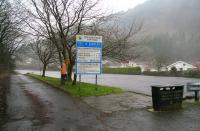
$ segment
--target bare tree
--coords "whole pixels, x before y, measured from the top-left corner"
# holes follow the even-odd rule
[[[18,14],[15,12],[14,11],[9,2],[5,0],[1,0],[3,1],[0,1],[0,62],[1,60],[0,66],[0,70],[9,70],[14,67],[14,60],[13,58],[16,50],[20,44],[23,39],[22,32],[21,34],[20,30],[22,23],[17,17]]]
[[[42,73],[42,77],[45,77],[45,72],[48,65],[55,62],[56,60],[56,52],[54,44],[52,44],[52,42],[48,40],[44,39],[40,39],[36,40],[34,43],[30,43],[32,44],[30,45],[35,54],[36,54],[41,62],[42,62],[43,66]]]
[[[138,56],[134,52],[134,48],[142,41],[137,40],[138,36],[137,36],[141,31],[143,26],[143,22],[138,22],[134,21],[129,25],[125,26],[121,25],[121,26],[117,23],[118,19],[112,16],[107,16],[109,17],[103,17],[97,21],[96,21],[91,25],[88,27],[87,25],[85,28],[85,32],[91,34],[95,35],[99,35],[103,36],[103,57],[105,58],[109,58],[114,60],[121,61],[133,59]]]
[[[38,36],[38,34],[52,41],[56,48],[59,58],[60,64],[68,58],[70,62],[68,66],[68,80],[71,80],[72,70],[75,63],[75,52],[76,34],[85,34],[87,33],[97,35],[102,35],[104,39],[104,43],[103,56],[110,57],[117,59],[127,59],[127,51],[129,51],[130,47],[133,47],[134,43],[131,44],[134,35],[138,33],[142,29],[142,24],[138,26],[135,22],[129,27],[128,31],[119,26],[113,23],[112,26],[106,25],[106,28],[99,25],[103,20],[105,25],[104,17],[102,13],[98,10],[96,8],[100,0],[31,0],[34,10],[26,9],[28,14],[32,18],[28,20],[30,21],[25,21],[31,30],[30,34]],[[87,27],[92,27],[93,30],[88,31]],[[91,25],[94,21],[95,24]],[[99,21],[95,20],[99,19]]]
[[[30,10],[26,9],[28,14],[28,15],[32,17],[29,21],[26,21],[27,25],[29,26],[31,30],[31,34],[35,35],[36,34],[44,37],[52,41],[53,45],[54,43],[59,57],[60,64],[68,58],[70,62],[68,68],[68,80],[71,80],[72,69],[75,63],[75,37],[76,35],[81,33],[83,24],[87,24],[102,15],[98,12],[95,8],[99,1],[100,0],[31,0],[31,2],[34,8],[34,10]]]

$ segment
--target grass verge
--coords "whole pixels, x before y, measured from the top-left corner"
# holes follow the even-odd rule
[[[44,82],[56,88],[58,88],[68,93],[73,96],[83,97],[86,96],[98,96],[112,94],[123,93],[124,91],[122,89],[114,87],[105,86],[97,85],[97,89],[96,91],[96,86],[93,84],[85,83],[81,82],[80,84],[78,81],[76,85],[72,85],[72,83],[70,82],[66,82],[64,86],[61,86],[60,83],[60,79],[51,77],[43,77],[39,75],[33,74],[26,74],[29,76],[36,79]]]
[[[189,101],[184,101],[182,104],[183,109],[184,108],[193,109],[197,108],[195,109],[200,109],[200,103],[198,102],[193,101],[195,100],[191,100]]]

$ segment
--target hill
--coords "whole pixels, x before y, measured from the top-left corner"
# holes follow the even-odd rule
[[[135,20],[139,21],[143,21],[144,24],[142,33],[148,36],[148,38],[145,42],[146,44],[139,48],[138,51],[141,55],[140,59],[144,61],[148,61],[155,65],[165,65],[174,61],[181,60],[193,63],[200,60],[199,52],[200,48],[200,0],[149,0],[144,3],[132,9],[130,9],[126,12],[121,12],[117,14],[120,18],[119,22],[121,25],[128,24]]]
[[[194,34],[199,33],[200,25],[200,12],[199,14],[200,8],[200,1],[198,0],[149,0],[143,4],[138,6],[135,8],[131,9],[126,12],[121,13],[121,19],[126,20],[128,23],[134,20],[135,18],[144,21],[144,28],[147,32],[155,34],[170,32],[172,33],[181,32],[190,33]]]

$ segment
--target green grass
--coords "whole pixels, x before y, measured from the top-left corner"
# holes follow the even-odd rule
[[[194,99],[193,99],[191,100],[189,101],[191,102],[185,101],[183,102],[182,107],[185,108],[190,109],[194,109],[195,108],[200,109],[200,103],[198,102],[194,102]]]
[[[80,84],[78,81],[76,85],[72,85],[72,83],[71,82],[67,82],[66,81],[65,86],[61,86],[60,83],[60,79],[51,77],[41,77],[40,75],[30,74],[26,74],[29,76],[38,80],[40,80],[48,84],[54,86],[52,87],[58,88],[68,93],[73,96],[77,96],[81,97],[86,96],[98,96],[112,94],[123,93],[124,91],[122,89],[114,87],[104,86],[99,85],[95,86],[94,84],[85,83],[81,82]],[[96,88],[97,86],[97,90]]]

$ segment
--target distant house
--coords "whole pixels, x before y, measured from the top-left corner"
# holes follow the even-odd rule
[[[121,61],[121,66],[120,67],[124,68],[129,67],[129,61],[123,61],[122,63]]]
[[[121,63],[109,60],[104,60],[102,61],[103,67],[113,68],[117,68],[121,67]]]
[[[125,61],[121,63],[121,67],[123,68],[130,67],[140,67],[142,72],[145,71],[146,67],[144,63],[132,61]]]
[[[177,71],[184,71],[189,70],[193,70],[198,69],[196,67],[188,63],[182,61],[178,61],[166,67],[166,70],[169,71],[173,68],[171,67],[176,67]]]
[[[129,67],[138,67],[139,65],[139,64],[133,61],[129,61],[128,64]]]

